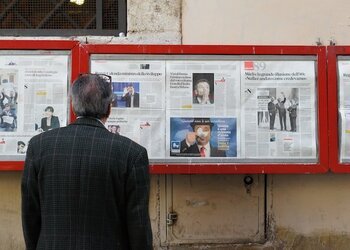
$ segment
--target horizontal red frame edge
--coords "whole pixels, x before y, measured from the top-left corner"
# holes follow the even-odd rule
[[[76,41],[70,40],[72,41],[62,40],[0,40],[0,49],[3,50],[7,49],[10,50],[64,50],[71,49],[78,45],[80,41]]]
[[[207,54],[230,55],[315,55],[325,50],[325,46],[309,46],[267,45],[150,45],[140,44],[136,45],[114,44],[81,44],[82,48],[89,54],[111,54],[109,53],[122,54],[173,54],[201,54],[205,55]]]
[[[186,164],[173,164],[151,165],[150,168],[150,173],[153,174],[302,174],[321,173],[325,173],[329,171],[328,166],[320,166],[313,164],[270,164],[264,163],[262,164],[196,164],[192,165]]]
[[[197,164],[193,165],[185,164],[159,164],[155,165],[151,164],[149,169],[151,174],[260,174],[296,174],[301,173],[305,174],[312,173],[324,173],[328,171],[327,167],[318,166],[313,164],[285,164],[281,165],[262,163],[264,164]],[[0,171],[22,171],[24,166],[24,161],[5,161],[1,163]]]

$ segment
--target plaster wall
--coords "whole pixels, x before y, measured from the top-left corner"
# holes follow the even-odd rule
[[[347,10],[350,8],[350,2],[345,0],[328,1],[308,0],[288,0],[284,1],[272,0],[261,1],[249,0],[240,0],[236,1],[224,0],[183,0],[182,24],[183,44],[226,44],[283,45],[315,45],[318,40],[325,45],[329,44],[330,40],[334,40],[338,44],[349,44],[350,16]]]

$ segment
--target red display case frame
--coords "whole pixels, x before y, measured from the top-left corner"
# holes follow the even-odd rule
[[[299,173],[322,173],[328,171],[328,139],[327,100],[327,59],[325,46],[236,46],[226,45],[222,46],[214,45],[116,45],[94,44],[81,44],[82,49],[80,55],[80,73],[85,73],[89,72],[89,68],[90,56],[96,54],[128,54],[161,55],[269,55],[273,56],[280,55],[289,55],[300,56],[307,55],[316,57],[317,65],[317,102],[318,106],[317,113],[318,135],[317,133],[319,162],[315,163],[222,163],[218,164],[208,163],[195,163],[191,164],[181,163],[155,163],[150,166],[150,172],[153,174],[237,174],[260,173],[274,173],[278,174]]]
[[[341,163],[340,160],[339,136],[338,111],[338,75],[337,60],[338,56],[350,56],[350,46],[329,46],[327,48],[328,66],[327,64],[328,72],[328,103],[329,115],[328,119],[329,133],[329,166],[332,171],[336,173],[350,173],[350,163]]]
[[[71,51],[72,58],[71,59],[71,79],[78,74],[79,64],[79,58],[80,50],[79,41],[51,40],[0,40],[0,50],[24,50],[33,51],[38,50],[43,51],[47,51],[48,55],[51,51],[60,50],[64,50]],[[0,171],[14,171],[23,170],[24,165],[24,161],[3,161],[2,162],[0,158]],[[71,119],[74,117],[70,114]]]

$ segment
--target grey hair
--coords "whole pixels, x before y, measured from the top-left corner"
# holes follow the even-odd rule
[[[102,77],[98,75],[94,74],[84,74],[74,81],[73,85],[71,86],[70,93],[72,102],[72,106],[74,113],[78,116],[92,117],[100,119],[108,117],[110,112],[110,105],[113,99],[112,87],[110,83]]]

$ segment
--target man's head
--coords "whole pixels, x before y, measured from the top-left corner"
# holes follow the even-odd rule
[[[271,97],[271,102],[272,102],[276,99],[274,97]]]
[[[17,144],[17,152],[20,153],[25,153],[25,148],[24,150],[25,146],[25,143],[22,141],[18,141]]]
[[[105,78],[101,75],[93,74],[85,74],[76,79],[71,88],[71,93],[72,105],[74,113],[78,116],[94,117],[100,119],[104,118],[108,118],[110,111],[110,106],[113,99],[113,94],[110,80]]]
[[[7,111],[11,110],[10,109],[10,104],[8,103],[7,102],[4,106],[4,110]]]
[[[115,134],[120,132],[120,126],[118,125],[111,125],[110,129],[110,133],[111,132]]]
[[[134,88],[133,84],[128,84],[127,89],[128,93],[130,94],[134,94]]]
[[[194,92],[196,96],[200,96],[201,97],[205,96],[209,96],[210,90],[210,85],[208,80],[206,79],[201,79],[197,81],[196,80]]]
[[[51,106],[47,106],[44,111],[45,111],[45,116],[48,117],[52,117],[54,110],[55,109]]]
[[[193,130],[196,134],[196,140],[198,145],[205,145],[208,143],[209,143],[211,136],[211,130],[214,125],[215,124],[211,123],[210,118],[194,118],[193,122],[190,124]]]
[[[18,148],[24,148],[25,147],[25,143],[23,141],[19,141],[17,142]]]

